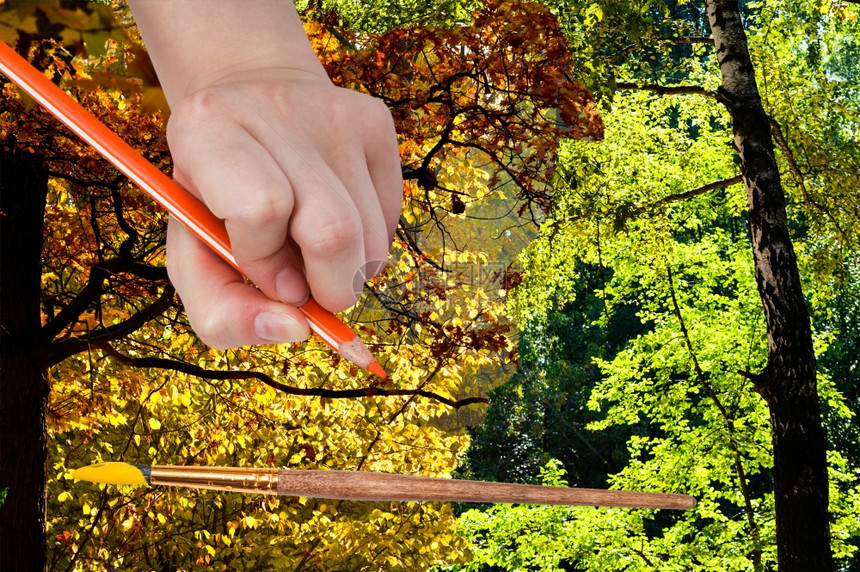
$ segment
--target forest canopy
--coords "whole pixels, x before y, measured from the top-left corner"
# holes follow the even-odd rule
[[[397,127],[405,186],[400,222],[388,268],[365,285],[363,300],[343,315],[390,373],[388,380],[372,379],[319,342],[214,351],[194,336],[164,269],[165,212],[3,77],[0,122],[2,367],[0,371],[4,512],[21,483],[10,476],[14,450],[20,474],[46,468],[30,491],[46,491],[44,511],[33,501],[27,530],[41,530],[43,567],[50,570],[647,570],[791,570],[781,525],[792,518],[777,493],[785,473],[774,467],[774,397],[762,379],[774,362],[774,332],[763,300],[749,195],[755,166],[747,163],[707,14],[716,4],[651,0],[634,5],[599,0],[407,2],[325,0],[297,3],[312,44],[334,83],[371,94],[387,103]],[[827,479],[818,497],[829,513],[827,554],[841,570],[857,568],[860,448],[855,418],[859,408],[857,182],[860,170],[856,5],[814,1],[741,2],[744,27],[785,203],[786,226],[810,320],[815,368],[812,379]],[[139,463],[338,469],[693,494],[699,505],[690,511],[357,502],[84,484],[70,478],[75,467],[113,459]],[[169,111],[126,6],[54,1],[0,3],[0,36],[167,174],[173,168],[163,131]],[[32,396],[32,410],[15,403]]]

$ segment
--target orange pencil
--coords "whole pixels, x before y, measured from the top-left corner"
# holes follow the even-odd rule
[[[228,235],[223,221],[214,216],[208,208],[145,159],[124,141],[32,66],[4,42],[0,40],[0,70],[26,92],[133,181],[178,220],[238,271],[241,272],[232,254]],[[332,314],[311,299],[299,309],[304,313],[313,332],[342,357],[382,378],[386,377],[385,371],[375,359],[356,333]]]

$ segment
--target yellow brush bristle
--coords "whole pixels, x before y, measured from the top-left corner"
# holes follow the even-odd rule
[[[106,462],[80,468],[74,471],[72,476],[76,479],[110,484],[123,485],[147,485],[148,483],[142,471],[137,467],[128,463],[118,462]]]

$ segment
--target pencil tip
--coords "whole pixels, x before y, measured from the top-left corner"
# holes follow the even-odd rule
[[[369,371],[384,380],[387,376],[385,371],[376,360],[373,355],[360,338],[356,335],[351,341],[340,344],[337,350],[340,355],[347,360]]]
[[[382,379],[386,379],[387,375],[385,371],[379,363],[375,359],[367,368],[367,370],[374,374],[378,377]]]

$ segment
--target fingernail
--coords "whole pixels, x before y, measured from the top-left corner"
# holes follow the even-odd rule
[[[309,291],[303,273],[297,268],[293,266],[289,266],[281,271],[276,277],[275,282],[275,289],[277,294],[281,301],[289,305],[298,307],[305,303],[309,297]]]
[[[290,315],[286,313],[276,312],[262,312],[255,318],[255,329],[258,336],[265,340],[276,343],[300,341],[306,338],[306,328],[300,324]]]

